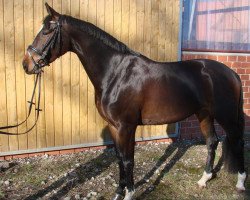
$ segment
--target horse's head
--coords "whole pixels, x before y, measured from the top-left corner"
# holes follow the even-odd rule
[[[45,4],[46,8],[49,15],[44,19],[43,25],[41,29],[35,38],[32,44],[28,47],[25,55],[23,59],[23,68],[27,74],[34,74],[42,72],[42,68],[48,65],[56,59],[68,51],[69,43],[68,37],[65,37],[66,32],[64,30],[62,24],[62,16],[53,9],[46,3]]]

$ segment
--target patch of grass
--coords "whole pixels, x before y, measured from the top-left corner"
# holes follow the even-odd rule
[[[1,188],[0,189],[0,199],[4,198],[5,196],[5,195]]]
[[[179,162],[178,161],[175,165],[175,169],[176,167],[177,169],[185,171],[189,173],[190,174],[201,174],[203,172],[203,168],[194,167],[192,166],[188,166],[183,163]]]
[[[96,158],[94,159],[93,160],[93,164],[94,164],[98,166],[103,166],[104,165],[103,160],[102,158]]]

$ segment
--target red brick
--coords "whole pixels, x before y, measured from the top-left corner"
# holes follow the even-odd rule
[[[244,100],[250,98],[250,92],[245,92],[244,95]]]
[[[247,62],[250,62],[250,56],[247,56]]]
[[[245,74],[246,70],[247,69],[241,68],[237,68],[236,71],[238,74]]]
[[[232,62],[231,67],[234,67],[238,68],[242,66],[242,63],[240,62]]]
[[[14,160],[16,158],[25,158],[29,157],[29,154],[21,154],[17,155],[13,155]]]
[[[59,149],[58,151],[53,151],[45,152],[45,154],[52,155],[59,155],[60,153]]]
[[[82,152],[87,151],[91,148],[85,147],[83,148],[79,148],[75,149],[75,152]]]
[[[247,81],[244,81],[244,86],[250,86],[250,81],[249,80],[245,80]]]
[[[233,66],[232,65],[232,62],[224,62],[222,63],[229,67]]]
[[[68,149],[64,150],[60,150],[60,154],[67,154],[74,153],[74,149]]]
[[[201,127],[200,126],[198,121],[194,121],[191,123],[193,128],[199,127],[197,128]]]
[[[245,71],[246,74],[250,74],[250,69],[246,68]]]
[[[220,61],[228,61],[228,56],[218,56],[217,60]]]
[[[243,85],[242,89],[243,87],[243,91],[244,93],[249,92],[249,87],[244,87]]]
[[[197,55],[197,59],[206,59],[207,57],[207,55]]]
[[[241,74],[240,76],[241,80],[245,81],[243,80],[249,80],[249,75],[247,74]]]
[[[228,56],[228,61],[237,61],[237,56]]]
[[[245,62],[244,64],[243,62],[241,66],[245,68],[250,68],[250,63]]]
[[[245,56],[238,56],[238,61],[241,62],[246,62],[247,61],[247,57]]]
[[[37,153],[31,153],[28,155],[29,157],[42,156],[44,155],[44,152],[39,152]]]
[[[9,155],[11,156],[5,156],[5,160],[9,160],[13,159],[13,156]]]
[[[213,55],[208,55],[207,57],[208,59],[217,60],[217,56]]]
[[[172,139],[168,138],[164,138],[166,139],[158,139],[154,141],[158,143],[159,142],[172,142]]]
[[[250,104],[245,104],[244,107],[244,109],[250,109]]]
[[[191,126],[191,122],[185,121],[181,122],[181,125],[180,126],[185,128],[186,127],[190,127]]]
[[[137,141],[136,144],[144,145],[148,143],[145,141]]]

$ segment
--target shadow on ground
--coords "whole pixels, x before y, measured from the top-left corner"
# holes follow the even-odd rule
[[[69,192],[79,185],[84,183],[89,180],[93,177],[96,177],[102,173],[109,168],[112,163],[116,161],[114,154],[111,149],[105,149],[103,153],[96,157],[92,159],[88,162],[83,164],[76,168],[65,176],[54,182],[45,188],[40,190],[24,199],[29,200],[38,199],[50,194],[48,199],[61,199],[66,196]],[[176,164],[186,153],[191,146],[204,145],[204,142],[194,142],[185,142],[180,145],[180,143],[173,143],[169,145],[166,149],[164,153],[158,160],[154,166],[146,173],[142,179],[135,184],[136,191],[138,192],[136,199],[140,200],[147,199],[156,188],[160,185],[161,181],[164,177]],[[150,179],[155,173],[158,169],[161,169],[158,176],[154,180],[152,184],[146,184],[146,180]],[[221,168],[224,160],[220,159],[215,168],[215,172],[218,172]],[[250,193],[248,188],[245,194],[245,198],[248,199],[250,198]],[[249,165],[250,159],[246,159],[246,169]],[[107,160],[110,162],[101,163],[100,164],[99,160]],[[93,173],[93,169],[98,166],[99,170]],[[56,194],[52,194],[54,190],[57,190]],[[164,165],[163,170],[160,166]],[[104,197],[100,197],[99,199],[104,199]],[[117,174],[115,176],[119,177]],[[246,151],[250,152],[249,150]]]

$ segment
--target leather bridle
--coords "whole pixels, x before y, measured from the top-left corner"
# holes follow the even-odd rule
[[[58,51],[61,52],[61,27],[60,20],[56,21],[50,21],[50,24],[55,24],[55,26],[46,31],[43,31],[43,35],[46,35],[52,32],[54,32],[52,36],[48,39],[44,45],[41,50],[38,49],[32,45],[29,45],[27,51],[28,54],[34,65],[34,67],[32,71],[34,73],[40,73],[42,70],[42,68],[49,65],[50,53],[51,49],[55,48],[55,46],[57,43],[59,47]],[[32,51],[40,57],[37,61],[34,59],[31,53],[31,51]]]
[[[59,54],[61,51],[61,25],[59,19],[58,22],[52,21],[50,21],[50,24],[54,24],[57,25],[53,27],[46,31],[43,31],[43,34],[46,35],[53,32],[54,31],[53,35],[49,38],[41,50],[38,49],[32,45],[28,46],[27,52],[34,65],[32,72],[36,74],[35,84],[33,89],[32,96],[30,101],[27,102],[31,105],[29,105],[28,114],[25,120],[15,125],[12,125],[0,127],[0,130],[4,129],[8,129],[15,128],[25,123],[28,119],[31,114],[32,109],[33,105],[36,105],[34,102],[35,94],[38,83],[38,94],[37,103],[37,108],[35,108],[35,121],[31,127],[27,130],[23,132],[15,133],[0,131],[0,134],[9,135],[20,135],[25,134],[32,130],[36,125],[39,117],[39,112],[42,111],[40,108],[41,84],[41,73],[43,72],[42,68],[48,65],[49,65],[50,53],[51,49],[55,48],[55,45],[58,44],[59,48],[58,47]],[[30,52],[31,51],[32,51],[41,57],[36,61],[35,60]]]

